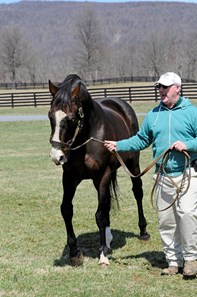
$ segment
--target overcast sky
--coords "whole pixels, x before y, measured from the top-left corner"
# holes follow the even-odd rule
[[[174,1],[170,0],[157,0],[159,1],[151,0],[94,0],[90,1],[84,0],[71,0],[73,2],[117,2],[115,3],[120,2],[141,2],[143,1],[148,2],[146,1],[151,2],[149,1],[154,2],[178,2],[193,3],[197,3],[197,0],[172,0]],[[13,3],[20,2],[20,0],[0,0],[0,4],[5,3]],[[59,1],[57,0],[48,0],[51,1]],[[70,0],[65,0],[65,1],[69,1]]]

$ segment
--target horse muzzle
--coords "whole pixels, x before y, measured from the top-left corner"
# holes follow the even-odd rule
[[[52,148],[50,154],[51,160],[57,165],[62,165],[68,161],[67,155],[62,152],[62,150],[56,148]]]

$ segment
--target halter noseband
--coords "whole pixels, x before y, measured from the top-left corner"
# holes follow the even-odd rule
[[[75,140],[77,136],[80,132],[83,127],[83,121],[84,115],[83,111],[82,106],[80,106],[78,112],[80,117],[80,121],[79,119],[78,124],[75,130],[73,138],[66,142],[67,143],[56,141],[52,141],[54,140],[50,139],[50,142],[53,147],[54,148],[62,150],[63,152],[68,151],[72,148],[71,147]]]

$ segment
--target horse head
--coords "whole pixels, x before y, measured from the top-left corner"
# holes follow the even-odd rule
[[[81,130],[83,126],[84,115],[82,103],[85,100],[87,91],[85,85],[81,80],[79,76],[75,75],[69,75],[62,83],[58,84],[54,84],[49,80],[49,89],[52,96],[51,106],[48,114],[50,122],[51,127],[51,131],[50,142],[52,146],[50,155],[53,162],[54,161],[56,165],[62,165],[67,162],[69,157],[70,149],[76,138],[78,134]]]

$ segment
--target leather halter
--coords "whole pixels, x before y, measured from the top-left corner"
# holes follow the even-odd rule
[[[80,132],[83,127],[83,121],[84,115],[83,111],[82,106],[80,106],[78,112],[80,119],[78,122],[77,126],[75,130],[73,138],[66,142],[67,143],[56,141],[52,141],[54,140],[50,139],[50,142],[53,147],[54,148],[62,150],[64,152],[70,150],[72,145],[74,142],[77,136]]]

